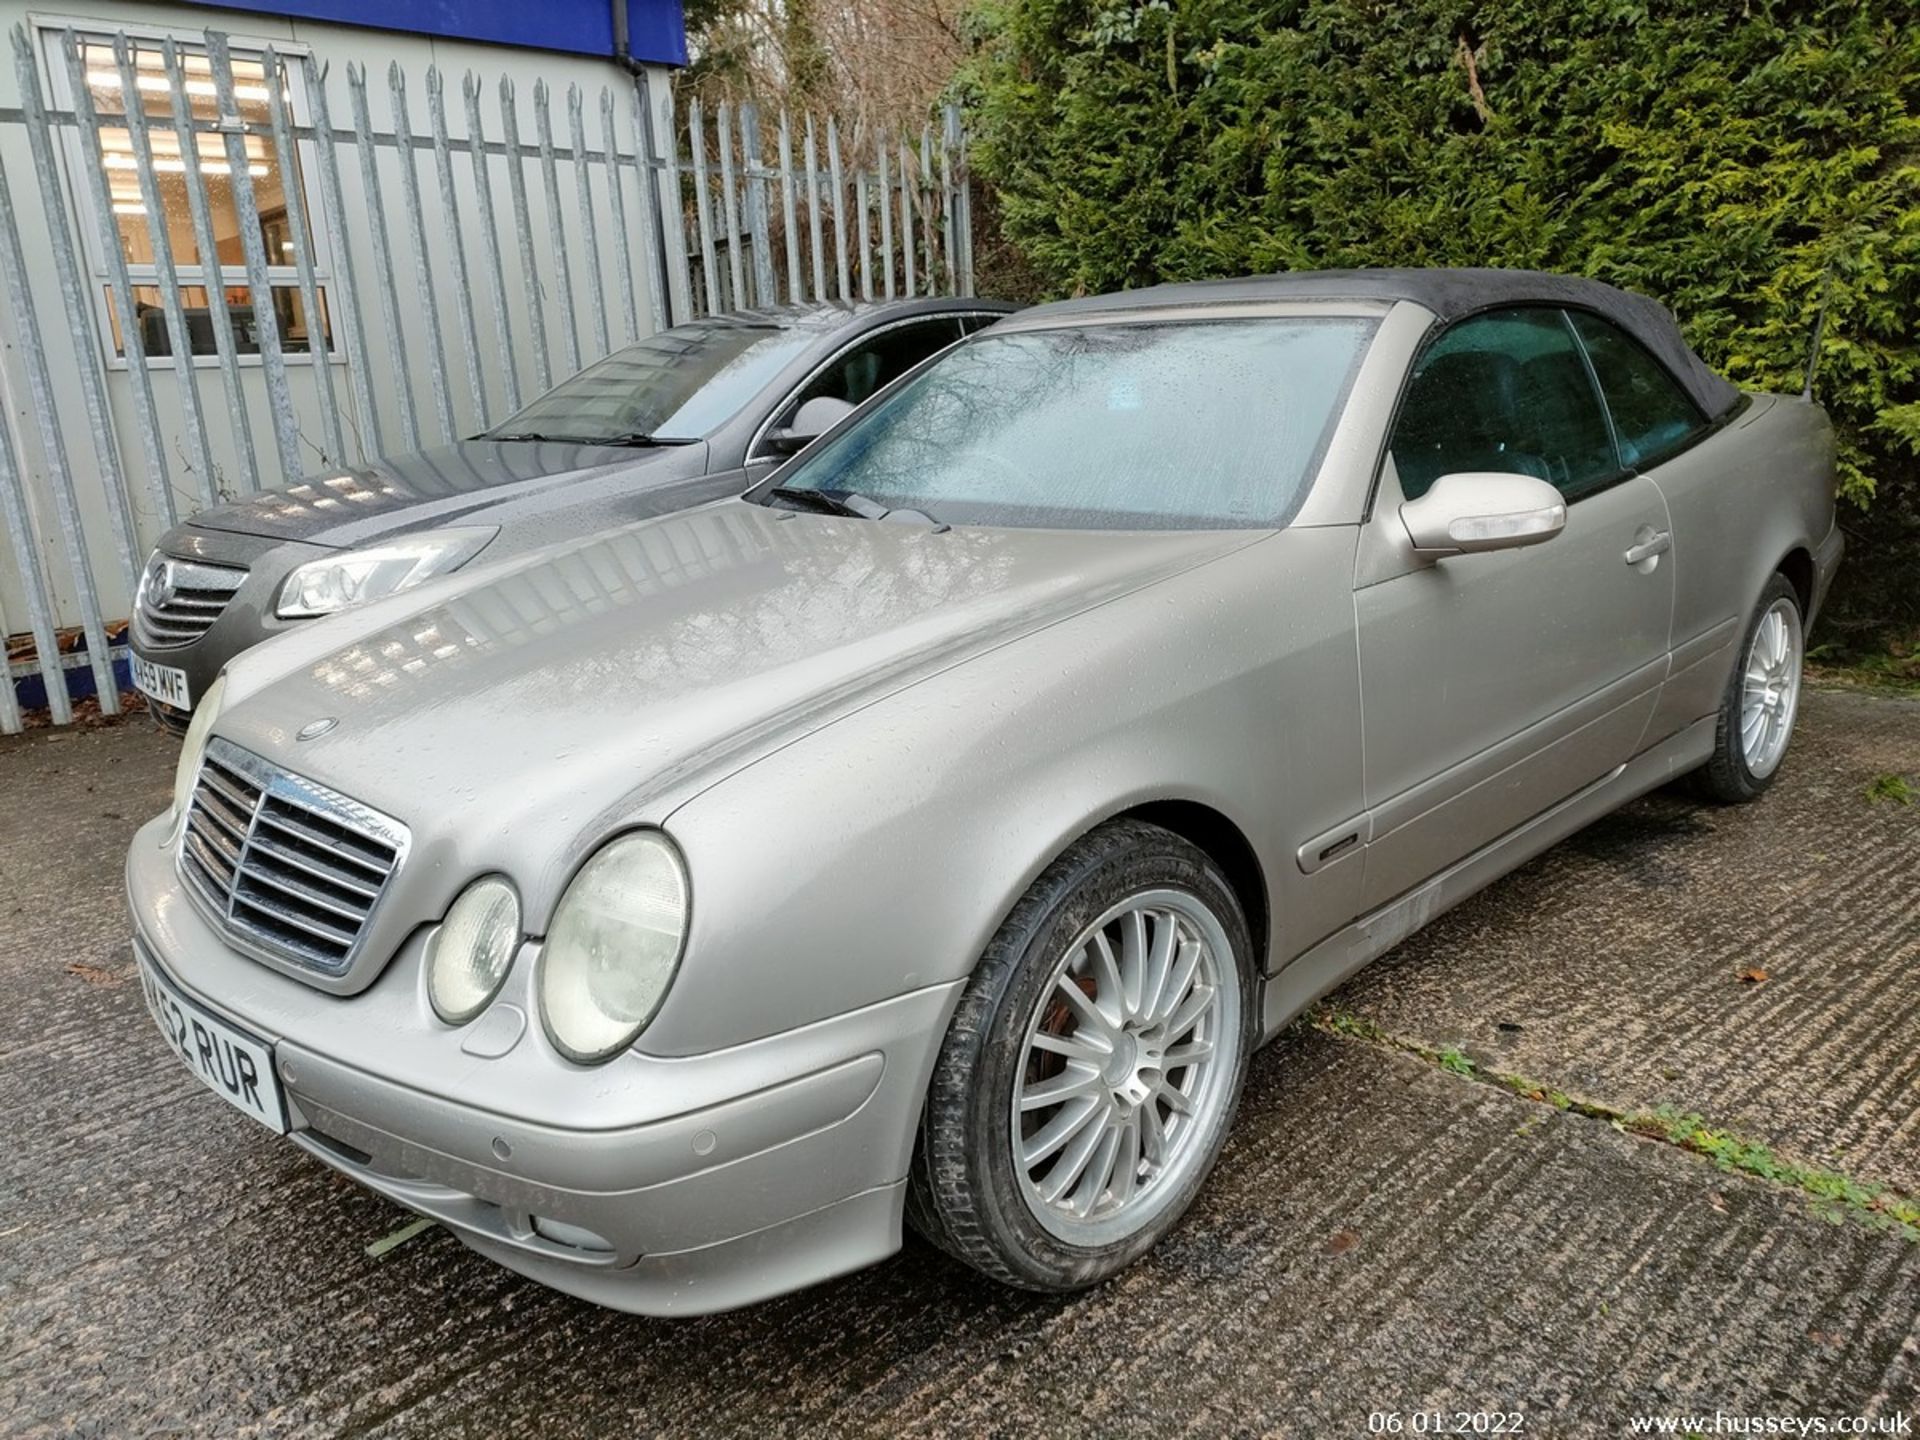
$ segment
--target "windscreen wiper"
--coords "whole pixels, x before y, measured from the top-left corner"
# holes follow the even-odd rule
[[[583,442],[609,446],[620,446],[638,448],[679,446],[697,443],[696,439],[685,437],[661,437],[639,432],[629,432],[618,435],[598,438]]]
[[[698,443],[694,438],[670,437],[659,437],[640,432],[629,432],[608,436],[566,435],[533,431],[486,435],[482,438],[507,442],[541,442],[635,448],[677,446]]]
[[[927,523],[941,533],[950,528],[922,510],[889,506],[857,492],[811,490],[782,484],[771,488],[768,494],[824,512],[877,521],[888,520],[906,523]]]
[[[876,518],[855,505],[855,500],[865,500],[850,493],[844,495],[783,485],[772,486],[767,494],[800,506],[821,512],[857,518]],[[866,501],[867,506],[874,506],[875,502]],[[883,514],[885,508],[877,507]]]

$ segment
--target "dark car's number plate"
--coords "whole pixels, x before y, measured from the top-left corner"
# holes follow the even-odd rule
[[[185,671],[149,661],[135,654],[129,656],[131,674],[135,687],[147,696],[179,709],[186,710],[192,707],[189,679]]]
[[[175,1052],[202,1082],[236,1107],[280,1135],[289,1132],[284,1101],[276,1079],[272,1045],[217,1018],[186,998],[147,958],[136,950],[140,979],[149,1010]]]

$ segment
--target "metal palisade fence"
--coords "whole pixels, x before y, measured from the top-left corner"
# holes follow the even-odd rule
[[[438,445],[484,429],[581,367],[652,332],[715,310],[972,291],[965,143],[958,111],[893,131],[731,105],[677,112],[664,72],[565,62],[550,85],[546,57],[510,51],[499,75],[408,73],[205,32],[190,38],[29,22],[11,31],[17,104],[0,104],[0,465],[0,632],[9,633],[10,683],[0,687],[0,731],[17,732],[35,705],[65,724],[82,695],[118,711],[124,624],[143,558],[161,532],[195,510],[389,452]]]

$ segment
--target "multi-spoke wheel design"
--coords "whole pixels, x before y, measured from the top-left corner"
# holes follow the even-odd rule
[[[1798,607],[1793,599],[1779,598],[1762,613],[1747,652],[1742,679],[1740,721],[1740,741],[1747,769],[1757,779],[1766,778],[1776,769],[1785,753],[1796,711],[1801,679],[1802,626]]]
[[[1220,965],[1228,949],[1218,920],[1193,896],[1159,889],[1132,897],[1109,909],[1066,949],[1027,1029],[1011,1117],[1012,1141],[1023,1195],[1042,1225],[1065,1240],[1097,1244],[1134,1229],[1155,1211],[1196,1151],[1194,1140],[1220,1101],[1221,1050],[1238,1042],[1238,987],[1221,985]]]
[[[985,950],[956,1008],[929,1081],[907,1202],[907,1215],[920,1232],[957,1257],[1004,1282],[1054,1293],[1087,1287],[1116,1273],[1151,1248],[1185,1213],[1224,1146],[1255,1039],[1257,967],[1243,899],[1209,855],[1181,836],[1139,819],[1109,821],[1073,843],[1034,881]]]

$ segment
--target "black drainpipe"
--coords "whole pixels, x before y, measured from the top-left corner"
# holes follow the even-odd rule
[[[636,80],[636,89],[641,100],[641,138],[650,158],[656,151],[654,122],[651,101],[651,83],[643,63],[635,60],[631,52],[629,17],[629,0],[611,0],[611,12],[615,63]],[[661,296],[663,312],[672,324],[673,301],[664,220],[664,206],[658,203],[657,184],[650,166],[641,165],[642,184],[655,185],[655,203],[650,208],[653,217],[654,251],[657,261],[657,272],[653,278]]]

